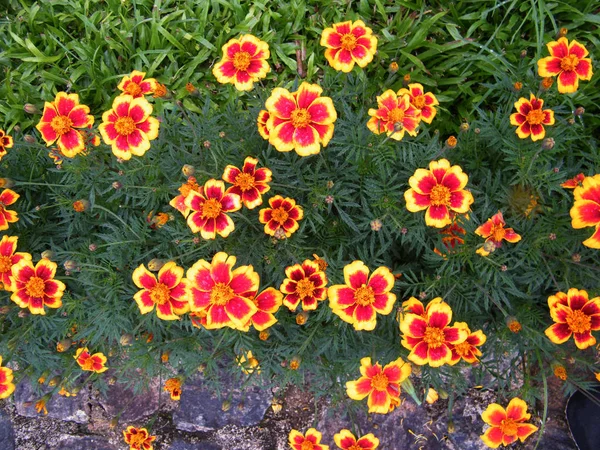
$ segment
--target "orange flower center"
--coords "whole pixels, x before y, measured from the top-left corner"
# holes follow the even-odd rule
[[[418,109],[422,109],[425,105],[425,96],[423,95],[417,95],[413,100],[413,105]]]
[[[357,444],[353,444],[353,445],[347,448],[347,450],[364,450],[363,447],[362,447]]]
[[[253,175],[246,173],[241,173],[236,176],[235,180],[235,184],[244,192],[249,190],[253,188],[255,183],[255,180]]]
[[[12,262],[11,257],[7,256],[0,256],[0,273],[5,273],[10,271],[12,266]]]
[[[540,109],[533,109],[527,114],[526,118],[527,122],[533,125],[537,125],[542,123],[544,118],[544,114],[542,110]]]
[[[429,347],[434,348],[440,347],[444,344],[446,339],[444,334],[443,329],[428,326],[425,331],[423,339],[428,345]]]
[[[146,441],[146,435],[143,433],[137,433],[131,435],[130,442],[128,443],[130,446],[135,448],[137,445],[139,449],[143,443]]]
[[[374,300],[374,294],[372,288],[364,285],[356,290],[354,297],[356,303],[361,306],[364,306],[372,304]]]
[[[175,378],[171,378],[171,379],[166,380],[164,389],[167,391],[170,391],[181,388],[181,382],[179,379]]]
[[[251,55],[247,52],[240,51],[234,55],[233,60],[233,64],[236,70],[241,71],[246,71],[250,65],[251,61]]]
[[[451,197],[451,192],[449,188],[443,185],[438,184],[432,188],[430,195],[430,201],[431,205],[437,206],[444,205],[448,205],[450,201]]]
[[[134,121],[131,117],[127,116],[125,117],[119,117],[114,123],[114,127],[117,133],[124,136],[127,136],[134,132],[137,128]]]
[[[297,108],[296,110],[292,111],[291,115],[291,119],[292,125],[296,128],[303,128],[309,125],[310,121],[311,121],[311,117],[307,109],[303,108]]]
[[[90,356],[83,362],[82,367],[82,369],[85,370],[92,371],[94,367],[94,359]]]
[[[281,207],[277,208],[272,211],[272,220],[282,224],[287,220],[289,216],[288,212]]]
[[[308,279],[307,278],[300,280],[297,284],[296,292],[300,297],[301,299],[305,299],[304,298],[312,295],[315,288],[314,284]]]
[[[133,96],[134,97],[139,96],[142,92],[140,85],[134,82],[130,82],[125,88],[124,90],[124,94],[128,94]]]
[[[35,276],[30,278],[27,282],[25,286],[26,292],[28,296],[36,298],[43,298],[45,294],[45,281],[41,278]]]
[[[583,333],[589,331],[591,328],[591,317],[585,314],[580,310],[573,310],[566,316],[566,321],[570,329],[574,333]]]
[[[579,62],[579,58],[577,56],[573,55],[569,55],[561,59],[561,68],[565,71],[574,71],[576,68]]]
[[[500,225],[495,225],[492,230],[492,239],[497,242],[499,242],[503,240],[505,236],[506,232],[502,224],[498,224]]]
[[[455,346],[454,348],[458,355],[462,357],[462,356],[466,356],[470,353],[471,349],[471,344],[470,344],[466,341],[462,343]]]
[[[341,40],[341,47],[345,50],[350,51],[354,50],[357,44],[357,37],[350,33],[342,35]]]
[[[206,200],[202,207],[202,216],[206,218],[214,219],[220,215],[222,207],[220,201],[216,199],[213,198]]]
[[[171,290],[166,285],[162,283],[158,283],[150,292],[150,296],[152,300],[155,304],[162,305],[166,303],[170,300],[171,294]]]
[[[191,191],[197,191],[199,190],[199,186],[197,183],[188,181],[188,182],[184,184],[178,189],[182,196],[187,197]]]
[[[371,386],[376,390],[380,391],[384,391],[388,388],[389,381],[386,375],[382,373],[378,373],[380,374],[377,374],[371,378]]]
[[[513,436],[517,435],[518,430],[518,426],[514,419],[507,418],[507,419],[502,420],[500,427],[501,430],[503,434],[509,436]]]
[[[73,124],[70,118],[62,115],[58,115],[52,119],[50,124],[52,128],[58,136],[65,134],[70,131]]]
[[[405,115],[405,111],[401,109],[397,108],[396,108],[388,112],[388,120],[393,123],[400,122],[404,119]]]
[[[210,293],[210,298],[211,302],[215,305],[222,306],[228,303],[235,295],[233,289],[229,286],[222,283],[217,283],[212,289]]]
[[[314,448],[314,447],[313,443],[307,440],[303,440],[305,441],[301,444],[301,450],[313,450]]]

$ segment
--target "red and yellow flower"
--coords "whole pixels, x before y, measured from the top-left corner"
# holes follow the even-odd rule
[[[458,165],[451,166],[448,160],[443,159],[430,162],[429,169],[417,169],[409,181],[410,188],[404,194],[407,209],[412,213],[426,209],[425,220],[427,226],[442,228],[452,223],[453,213],[467,213],[474,200],[470,191],[464,189],[468,181],[468,177]]]
[[[11,292],[12,282],[11,277],[12,273],[11,268],[22,260],[26,260],[31,261],[31,255],[28,253],[20,252],[16,252],[18,237],[12,237],[4,235],[0,242],[0,281],[4,289]]]
[[[9,228],[9,223],[14,223],[18,221],[18,217],[17,212],[11,210],[7,210],[5,206],[10,206],[16,202],[20,196],[20,195],[10,189],[4,189],[0,195],[0,230],[5,230]]]
[[[223,59],[216,64],[212,72],[219,83],[225,84],[229,83],[233,84],[237,90],[244,91],[250,91],[253,87],[253,83],[258,81],[266,76],[270,71],[270,67],[266,60],[270,57],[269,47],[267,43],[260,40],[251,34],[243,35],[238,39],[231,39],[222,47]]]
[[[464,244],[464,240],[463,236],[466,235],[466,230],[459,226],[457,222],[451,222],[453,223],[439,232],[442,236],[441,240],[446,249],[447,253],[452,253],[458,245]],[[444,258],[447,258],[447,254],[434,247],[434,252]]]
[[[164,387],[164,391],[169,392],[171,400],[179,401],[181,397],[182,389],[182,383],[180,378],[171,378],[166,381]]]
[[[109,369],[105,366],[107,359],[104,354],[99,352],[91,355],[87,348],[78,348],[74,357],[82,370],[87,371],[91,371],[97,373],[102,373]]]
[[[456,327],[460,327],[465,329],[467,333],[467,338],[462,343],[451,346],[452,357],[449,363],[451,365],[455,365],[462,359],[470,364],[476,363],[483,353],[477,348],[486,342],[486,335],[480,330],[471,333],[471,331],[466,323],[462,322],[457,322],[452,326]]]
[[[510,243],[515,243],[521,241],[521,236],[515,232],[512,228],[504,228],[506,225],[501,211],[497,211],[499,212],[493,216],[475,230],[475,234],[476,234],[484,238],[486,243],[491,242],[495,248],[500,248],[503,240],[505,240]],[[477,253],[483,256],[487,256],[491,253],[484,247],[478,248]]]
[[[153,78],[145,78],[146,73],[135,70],[128,76],[124,76],[117,88],[123,92],[123,95],[130,95],[134,98],[138,98],[153,94],[155,91],[158,85],[157,81]]]
[[[226,166],[222,178],[225,181],[234,185],[227,189],[226,193],[233,193],[239,195],[244,206],[250,210],[262,204],[262,195],[270,190],[268,183],[272,180],[272,173],[270,169],[266,168],[255,169],[258,163],[257,159],[249,156],[245,158],[243,166],[241,170],[231,165]]]
[[[201,191],[197,191],[191,190],[185,199],[185,204],[191,211],[187,218],[187,223],[193,233],[200,232],[203,239],[215,239],[217,234],[223,237],[227,237],[235,228],[234,221],[225,213],[238,211],[242,206],[241,197],[234,193],[226,193],[224,182],[220,180],[210,179],[204,185]]]
[[[429,310],[434,304],[442,302],[442,297],[437,297],[431,300],[426,306],[420,301],[414,297],[410,297],[410,298],[402,303],[402,307],[399,314],[398,319],[399,323],[403,320],[404,314],[412,313],[417,315],[425,319],[428,317]]]
[[[400,390],[400,384],[410,376],[411,372],[411,365],[400,358],[391,362],[382,368],[379,363],[372,365],[370,357],[361,358],[361,364],[360,368],[361,376],[358,380],[352,381],[348,381],[346,384],[347,395],[354,400],[361,400],[368,396],[368,401],[369,413],[374,413],[387,414],[393,406],[399,404]]]
[[[13,379],[13,370],[7,367],[0,367],[0,394],[0,399],[4,399],[10,396],[14,392],[15,388],[15,384],[12,383]],[[0,366],[1,366],[2,362],[2,356],[0,356]]]
[[[184,269],[176,265],[175,262],[169,261],[160,270],[157,277],[153,274],[142,264],[133,271],[132,278],[136,286],[141,289],[134,295],[134,299],[139,307],[141,314],[146,314],[154,310],[155,306],[157,315],[160,319],[167,320],[178,320],[181,316],[189,311],[189,282],[184,277]]]
[[[83,133],[76,129],[90,128],[94,122],[94,117],[88,114],[90,111],[88,106],[79,104],[79,98],[77,94],[68,94],[64,92],[59,92],[56,96],[54,102],[45,102],[41,120],[36,126],[47,146],[49,146],[56,142],[57,147],[64,156],[72,158],[85,149],[85,141]]]
[[[185,203],[185,200],[191,191],[199,192],[200,188],[195,177],[189,176],[186,183],[182,184],[180,188],[178,188],[180,194],[171,200],[169,204],[180,212],[181,212],[183,216],[187,218],[191,210]]]
[[[583,180],[585,179],[585,175],[583,173],[579,173],[574,177],[568,180],[561,184],[561,187],[568,189],[574,189],[582,185]]]
[[[437,112],[435,106],[440,104],[435,96],[435,95],[429,92],[425,93],[422,85],[418,83],[408,84],[408,89],[404,88],[401,89],[397,92],[398,98],[408,93],[411,105],[420,111],[420,119],[430,125]]]
[[[205,328],[212,329],[227,327],[242,330],[247,329],[247,324],[258,310],[252,299],[256,295],[259,285],[259,275],[254,271],[252,266],[241,266],[232,271],[232,269],[236,262],[236,256],[230,256],[223,252],[216,253],[210,263],[204,260],[197,261],[187,272],[187,278],[190,282],[191,295],[190,308],[193,312],[206,311],[206,321]]]
[[[326,147],[333,135],[334,129],[334,123],[337,119],[337,114],[331,98],[327,97],[321,97],[322,89],[319,85],[303,82],[296,92],[291,93],[283,88],[275,88],[265,103],[269,116],[266,126],[269,131],[269,141],[279,152],[287,152],[294,149],[299,156],[307,156],[320,153],[321,146]]]
[[[290,447],[294,450],[329,450],[329,446],[321,444],[322,434],[314,428],[309,428],[304,435],[296,429],[292,429],[289,434],[289,443]]]
[[[596,339],[590,332],[600,330],[600,296],[589,300],[587,291],[570,288],[566,295],[566,303],[565,305],[564,293],[557,293],[555,299],[549,298],[550,314],[555,324],[546,329],[545,334],[554,344],[561,344],[566,342],[573,335],[576,346],[580,349],[585,349],[596,344]]]
[[[469,334],[466,329],[457,326],[449,327],[452,317],[452,310],[448,304],[436,299],[435,303],[431,302],[426,311],[427,318],[413,313],[409,313],[404,315],[400,324],[400,329],[403,334],[402,345],[411,351],[407,359],[418,365],[428,364],[432,367],[439,367],[452,361],[452,347],[462,343],[466,340]]]
[[[585,47],[574,39],[570,44],[566,37],[560,37],[557,41],[553,41],[547,44],[551,56],[540,59],[537,63],[538,67],[538,74],[543,77],[547,77],[558,76],[558,91],[561,93],[574,93],[578,88],[579,80],[590,80],[593,73],[591,59],[587,57],[589,53]]]
[[[252,324],[257,331],[262,331],[275,324],[277,320],[274,315],[279,309],[282,303],[283,294],[276,289],[271,287],[266,289],[251,299],[256,306],[257,310],[252,316],[244,331],[246,331]]]
[[[509,403],[506,409],[496,403],[491,403],[481,415],[484,422],[490,426],[481,437],[484,443],[491,448],[497,448],[501,445],[507,446],[514,442],[518,439],[522,442],[533,433],[538,430],[538,427],[525,422],[529,420],[531,416],[527,411],[527,404],[522,400],[518,398],[513,398]]]
[[[130,445],[130,450],[153,450],[153,446],[152,442],[156,441],[156,436],[151,436],[145,428],[137,428],[132,426],[128,426],[126,430],[123,431],[124,441],[125,439],[126,444]]]
[[[130,95],[122,95],[115,98],[112,105],[112,109],[105,112],[102,117],[103,123],[99,126],[99,130],[105,143],[112,146],[112,151],[114,155],[124,160],[129,160],[132,155],[143,156],[150,147],[150,141],[158,138],[159,128],[159,121],[151,115],[153,111],[152,105],[143,97],[134,98]]]
[[[395,277],[389,269],[383,266],[379,267],[369,276],[369,268],[361,261],[355,261],[343,268],[345,285],[335,285],[328,288],[328,295],[332,311],[344,321],[352,324],[356,330],[364,330],[371,331],[376,327],[377,313],[384,315],[390,314],[396,299],[396,295],[390,292],[394,288]]]
[[[318,264],[311,260],[306,260],[301,264],[296,264],[285,269],[286,277],[280,286],[280,290],[285,296],[282,303],[294,312],[301,301],[303,311],[316,310],[319,301],[324,301],[327,297],[327,290],[325,287],[328,281],[325,272],[321,271]]]
[[[253,356],[252,351],[248,351],[236,357],[236,362],[241,369],[244,374],[249,375],[255,372],[259,375],[261,371],[259,361]]]
[[[334,439],[336,446],[343,450],[375,450],[379,445],[379,439],[375,437],[372,432],[357,439],[348,429],[342,429],[340,432],[334,435]]]
[[[295,200],[287,197],[285,198],[279,195],[277,195],[269,199],[270,208],[264,208],[259,211],[259,222],[265,224],[264,232],[270,236],[274,236],[277,230],[281,229],[288,239],[299,227],[298,221],[303,218],[303,210],[300,206],[296,204]]]
[[[510,121],[511,125],[517,126],[516,133],[520,139],[525,139],[531,136],[532,141],[536,141],[545,138],[545,132],[544,125],[555,125],[554,112],[550,109],[542,110],[544,101],[530,94],[530,100],[521,97],[514,105],[517,112],[510,115]]]
[[[7,153],[7,149],[12,148],[14,144],[13,139],[12,137],[6,134],[4,130],[0,129],[0,159],[6,155]]]
[[[11,267],[11,281],[10,286],[13,293],[10,299],[22,308],[28,308],[31,314],[46,314],[44,306],[51,308],[59,308],[62,304],[62,297],[66,286],[60,280],[54,280],[57,264],[47,259],[40,260],[34,268],[32,261],[24,258]]]
[[[335,69],[346,73],[351,71],[356,63],[359,67],[364,68],[372,61],[377,49],[377,38],[372,34],[372,30],[363,23],[360,19],[354,22],[350,21],[333,24],[333,26],[324,29],[321,36],[320,45],[326,47],[325,56],[331,67]]]
[[[589,227],[595,227],[595,231],[593,235],[582,243],[589,248],[600,249],[600,173],[591,177],[585,177],[581,186],[575,188],[574,193],[574,204],[570,211],[570,215],[572,220],[571,224],[573,228],[578,229]]]
[[[369,109],[368,113],[371,118],[367,123],[367,127],[375,134],[385,133],[389,138],[399,141],[403,139],[405,132],[412,136],[417,136],[417,128],[421,118],[421,112],[414,106],[410,102],[410,97],[408,94],[398,95],[392,90],[387,90],[382,95],[377,97],[378,109]]]
[[[260,110],[257,120],[257,125],[259,133],[264,140],[269,140],[270,132],[267,126],[268,121],[270,116],[269,112],[265,110]]]

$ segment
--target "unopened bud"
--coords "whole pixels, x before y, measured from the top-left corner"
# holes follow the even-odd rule
[[[97,250],[97,245],[93,243],[88,246],[88,249],[93,252]]]
[[[63,352],[68,351],[72,344],[72,340],[68,338],[67,338],[58,342],[56,347],[57,351],[62,353]]]
[[[15,184],[15,183],[12,179],[8,178],[0,178],[0,188],[12,188]]]
[[[77,212],[83,212],[88,210],[90,205],[89,201],[84,199],[85,200],[76,200],[73,204],[73,209]]]
[[[19,319],[20,318],[24,318],[28,317],[29,313],[27,310],[20,310],[18,314]]]
[[[399,70],[399,66],[397,62],[396,63],[395,61],[390,63],[388,69],[391,73],[395,73]]]
[[[63,264],[64,269],[68,271],[75,271],[78,269],[78,265],[75,261],[71,260],[66,260]]]
[[[59,376],[55,376],[48,382],[48,386],[52,387],[56,386],[60,383],[61,379],[61,377]]]
[[[123,346],[128,346],[132,345],[134,339],[132,334],[128,333],[127,334],[123,334],[120,338],[120,344]]]
[[[377,219],[374,220],[370,222],[370,226],[373,231],[377,231],[381,230],[382,226],[382,224],[381,220]]]
[[[302,312],[297,314],[296,317],[296,322],[298,325],[302,325],[306,324],[309,315],[308,312],[304,311]]]
[[[29,103],[26,103],[23,108],[26,113],[31,114],[40,114],[40,110],[34,105]]]
[[[116,181],[112,183],[112,188],[116,190],[121,189],[122,187],[122,183],[121,183],[117,181]]]
[[[550,138],[545,138],[542,142],[542,149],[545,150],[551,150],[555,145],[555,141],[553,138],[549,137]]]
[[[155,258],[148,263],[148,269],[151,271],[159,271],[165,264],[167,262],[161,259]]]
[[[184,176],[189,177],[194,175],[196,171],[195,167],[191,165],[187,164],[185,164],[181,169]]]
[[[23,139],[24,139],[24,141],[30,144],[35,144],[36,142],[36,138],[34,136],[30,135],[25,135]]]
[[[52,250],[46,250],[41,253],[41,257],[44,259],[54,260],[52,259],[54,259],[56,255],[55,254]]]
[[[447,432],[451,434],[455,432],[455,425],[453,420],[448,420],[447,427]]]
[[[470,125],[466,122],[463,122],[460,126],[459,128],[461,132],[465,132],[469,130],[470,129]]]
[[[224,412],[228,411],[231,407],[231,402],[228,400],[224,400],[221,406],[221,410]]]
[[[585,111],[585,109],[584,108],[580,106],[575,109],[574,114],[575,116],[580,117],[584,115]]]
[[[446,141],[446,145],[451,149],[455,148],[457,144],[457,138],[454,136],[450,136]]]
[[[268,330],[264,330],[259,333],[259,339],[263,341],[269,340],[268,339],[270,335],[270,333]]]

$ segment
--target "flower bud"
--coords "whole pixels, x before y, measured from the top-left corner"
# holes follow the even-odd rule
[[[518,92],[519,91],[521,90],[523,86],[522,82],[518,81],[513,84],[513,89]]]
[[[15,183],[12,179],[8,178],[0,178],[0,188],[12,188],[15,184]]]
[[[37,142],[35,137],[31,135],[25,135],[23,139],[24,139],[24,141],[30,144],[35,144]]]
[[[451,136],[446,140],[446,144],[448,148],[452,149],[456,147],[457,143],[457,139],[455,136]]]
[[[228,411],[231,407],[231,402],[228,400],[226,400],[222,402],[221,409],[224,412]]]
[[[370,226],[373,231],[378,231],[382,228],[382,224],[381,220],[377,219],[374,220],[370,222]]]
[[[553,138],[549,137],[550,138],[545,138],[542,142],[542,149],[545,150],[551,150],[555,145],[555,141]]]
[[[67,338],[58,342],[56,347],[57,351],[58,352],[62,352],[68,351],[72,344],[72,340],[68,338]]]
[[[511,332],[516,333],[514,334],[519,333],[522,329],[522,327],[520,323],[515,316],[509,316],[506,318],[506,322],[507,326]]]
[[[61,377],[57,375],[58,376],[53,377],[48,383],[48,386],[52,387],[56,386],[60,383],[61,379]]]
[[[461,132],[465,132],[469,130],[470,129],[470,125],[466,122],[462,122],[459,128],[459,129]]]
[[[277,414],[280,412],[281,412],[283,406],[281,401],[279,399],[275,398],[273,398],[271,402],[271,407],[274,413]]]
[[[71,260],[66,260],[63,264],[64,269],[67,271],[75,271],[78,269],[78,265],[75,261]]]
[[[300,367],[301,359],[300,357],[296,356],[294,356],[290,361],[289,368],[292,370],[296,370]]]
[[[88,210],[90,205],[89,201],[84,199],[82,200],[76,200],[73,204],[73,209],[77,212],[83,212]]]
[[[553,85],[554,81],[555,80],[551,77],[544,77],[541,83],[541,88],[545,90],[548,90]]]
[[[88,246],[88,249],[93,252],[97,250],[97,245],[93,243]]]
[[[185,164],[181,169],[184,176],[189,177],[194,175],[196,171],[195,167],[191,165],[187,164]]]
[[[151,271],[159,271],[165,264],[167,262],[161,259],[155,258],[148,263],[148,269]]]
[[[127,334],[123,334],[120,338],[120,344],[123,346],[131,346],[133,342],[134,339],[132,334],[128,333]]]
[[[26,103],[23,108],[26,113],[31,114],[40,114],[41,112],[35,105],[28,103]]]
[[[447,391],[443,389],[439,389],[438,393],[439,397],[443,399],[444,400],[448,399],[449,395]]]
[[[122,183],[118,182],[120,181],[116,181],[112,183],[112,188],[116,190],[118,190],[122,188]]]
[[[395,73],[399,70],[399,66],[397,62],[394,61],[390,63],[388,69],[390,73]]]
[[[269,336],[270,336],[270,332],[268,330],[264,330],[259,333],[259,338],[261,341],[265,341],[268,340]]]
[[[563,381],[567,381],[567,372],[564,366],[560,364],[553,364],[553,372],[555,376]]]
[[[580,117],[584,115],[585,111],[585,109],[584,108],[580,106],[575,109],[574,114],[575,116]]]
[[[302,312],[297,314],[296,317],[296,322],[298,325],[302,325],[306,324],[309,315],[308,312],[304,311]]]
[[[451,434],[455,432],[455,425],[453,420],[451,418],[447,423],[447,432]]]

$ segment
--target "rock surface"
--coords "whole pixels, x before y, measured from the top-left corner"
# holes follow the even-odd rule
[[[6,413],[0,410],[0,449],[5,450],[15,450],[15,434],[12,422],[10,416]]]
[[[121,384],[116,383],[110,387],[105,398],[100,397],[99,402],[109,416],[116,416],[120,414],[120,418],[121,422],[133,422],[149,416],[155,413],[159,408],[159,400],[161,387],[157,379],[150,384],[147,390],[137,393]]]
[[[117,447],[109,443],[108,439],[97,437],[66,436],[65,439],[61,440],[56,446],[48,447],[52,450],[81,450],[85,449],[102,450],[119,450]]]
[[[58,395],[53,395],[48,401],[46,405],[48,412],[48,417],[61,420],[83,424],[89,422],[89,397],[86,391],[82,389],[77,396],[65,397]],[[26,379],[17,385],[14,394],[14,400],[18,414],[27,417],[39,417],[40,413],[35,410],[35,404],[43,395],[34,393],[30,380]]]

